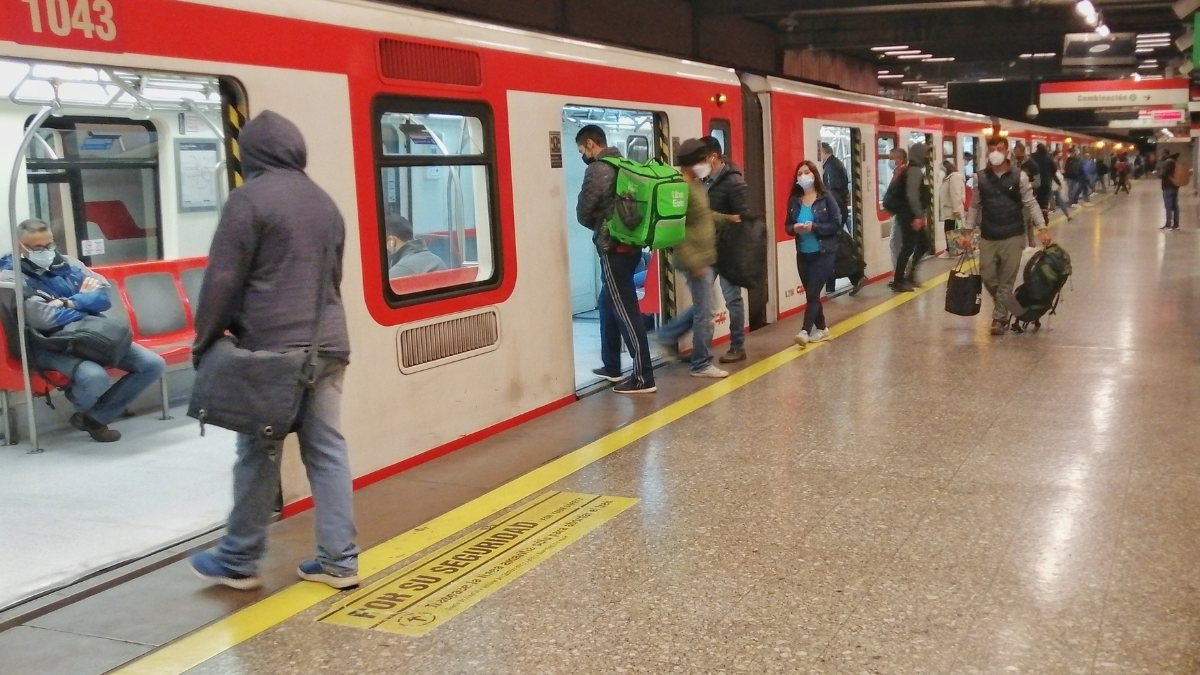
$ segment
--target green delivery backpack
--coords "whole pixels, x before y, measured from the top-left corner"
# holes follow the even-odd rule
[[[656,249],[665,249],[679,244],[685,238],[685,226],[689,197],[689,187],[678,171],[668,165],[653,159],[643,163],[619,157],[601,158],[617,170],[616,195],[614,214],[607,224],[609,235],[615,240],[625,244]]]

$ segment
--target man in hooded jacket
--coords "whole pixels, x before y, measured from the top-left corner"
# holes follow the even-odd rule
[[[894,278],[889,287],[898,292],[914,291],[916,284],[916,271],[918,263],[926,252],[927,235],[923,232],[927,222],[927,212],[930,206],[923,194],[927,148],[923,142],[912,145],[906,154],[901,148],[893,151],[893,159],[896,163],[896,172],[883,198],[883,204],[893,215],[895,223],[894,236],[899,234],[901,242],[895,266]]]
[[[299,431],[300,453],[307,472],[316,508],[317,557],[299,564],[299,577],[344,589],[358,584],[356,532],[347,444],[339,428],[342,384],[351,349],[340,289],[345,231],[342,216],[331,198],[305,174],[306,145],[299,129],[284,117],[266,110],[244,127],[239,139],[247,182],[230,193],[213,240],[195,320],[194,362],[199,363],[209,348],[229,330],[242,348],[254,351],[285,351],[312,347],[319,297],[324,307],[316,346],[320,356],[315,390],[305,399]],[[204,580],[246,590],[262,585],[256,570],[266,548],[266,531],[279,498],[281,442],[239,434],[234,472],[234,503],[225,535],[214,549],[192,556],[192,569]]]

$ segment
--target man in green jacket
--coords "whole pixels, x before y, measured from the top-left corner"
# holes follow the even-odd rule
[[[677,163],[689,187],[689,201],[685,227],[686,231],[685,239],[673,248],[672,263],[677,269],[686,272],[688,289],[692,297],[692,307],[675,318],[654,335],[654,340],[669,347],[677,347],[678,340],[690,329],[694,335],[691,357],[691,375],[695,377],[724,378],[729,373],[712,365],[712,354],[715,266],[717,260],[716,239],[717,227],[733,222],[740,222],[740,216],[715,213],[711,210],[707,192],[697,174],[695,167],[705,162],[709,151],[707,145],[699,139],[688,139],[681,144],[677,152]]]

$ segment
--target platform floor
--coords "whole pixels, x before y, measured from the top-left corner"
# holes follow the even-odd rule
[[[797,322],[789,320],[750,336],[754,360],[720,383],[696,383],[681,364],[660,372],[661,400],[628,400],[606,392],[363,491],[358,502],[367,570],[376,574],[553,490],[635,498],[638,502],[420,639],[315,621],[345,596],[288,578],[310,544],[305,514],[276,525],[262,595],[202,587],[176,564],[100,596],[0,634],[0,673],[101,673],[165,645],[121,672],[206,675],[352,673],[687,673],[1192,674],[1200,672],[1200,452],[1198,444],[1200,249],[1196,199],[1184,199],[1184,231],[1160,233],[1161,201],[1153,181],[1125,194],[1086,208],[1055,234],[1072,255],[1076,274],[1057,315],[1038,334],[988,336],[986,313],[971,321],[942,312],[943,288],[931,282],[922,294],[894,300],[881,285],[828,304],[836,339],[804,353],[785,345]],[[176,643],[176,638],[212,620],[215,624]]]

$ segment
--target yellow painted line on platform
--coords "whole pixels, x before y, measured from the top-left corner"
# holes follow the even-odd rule
[[[318,620],[324,623],[383,631],[415,637],[423,635],[485,598],[522,574],[636,503],[638,499],[573,493],[551,492],[494,522],[489,527],[477,530],[428,555],[338,603]]]
[[[830,345],[833,341],[812,344],[805,348],[791,347],[747,367],[711,385],[505,484],[424,524],[365,551],[359,561],[361,578],[371,577],[500,512],[544,490],[557,482],[803,356]],[[111,675],[178,675],[265,631],[335,595],[337,591],[318,583],[298,583],[114,671]],[[913,292],[898,295],[831,327],[832,337],[836,339],[937,287],[948,279],[948,271],[929,280]]]

